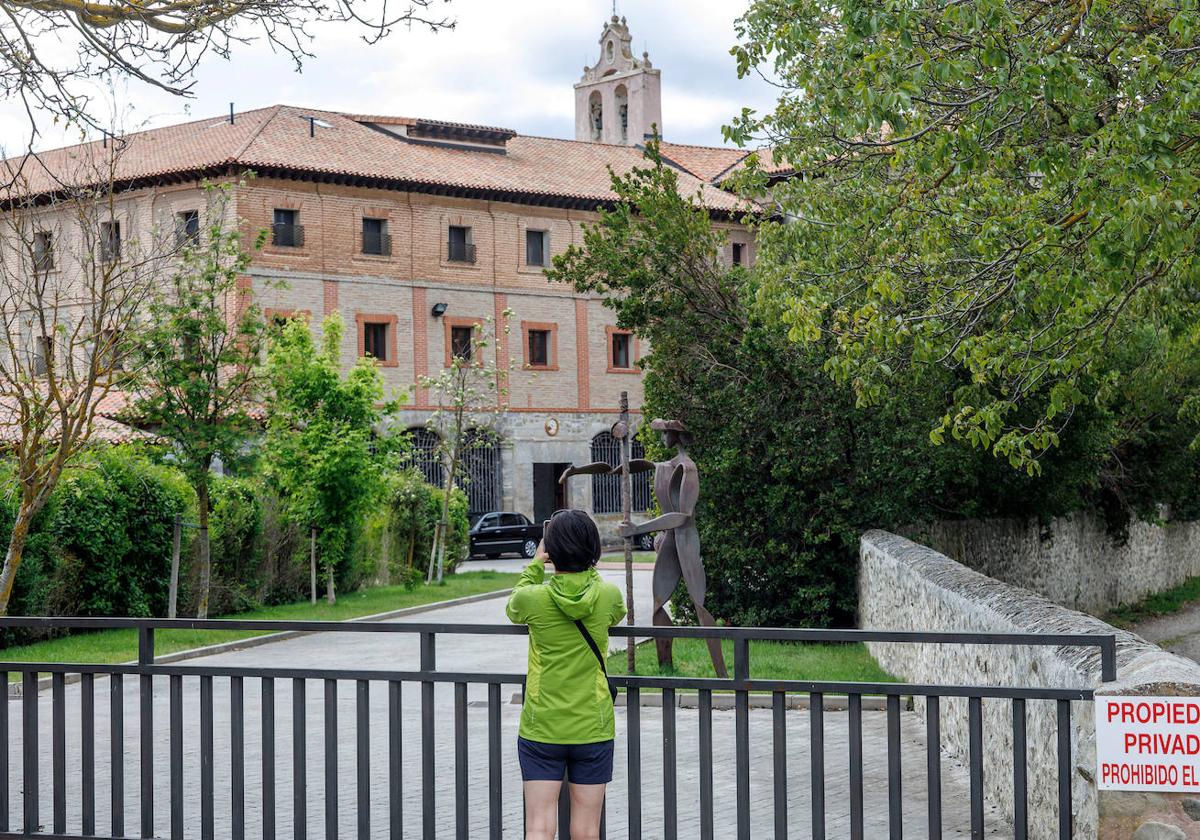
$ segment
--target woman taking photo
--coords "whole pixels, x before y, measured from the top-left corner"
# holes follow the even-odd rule
[[[558,511],[545,524],[541,547],[518,581],[507,605],[507,616],[515,623],[529,625],[528,671],[518,739],[518,753],[524,785],[527,840],[553,840],[556,831],[558,799],[564,773],[568,779],[571,808],[571,837],[575,840],[597,839],[606,786],[612,777],[615,729],[613,703],[603,659],[609,647],[608,629],[622,619],[626,612],[619,589],[601,578],[595,567],[600,555],[600,539],[596,525],[587,513],[579,510]],[[555,574],[546,581],[545,563],[553,564]]]

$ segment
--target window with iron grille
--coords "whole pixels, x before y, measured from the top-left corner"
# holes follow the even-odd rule
[[[101,261],[107,263],[119,260],[121,256],[121,226],[119,221],[101,222],[100,239],[100,255]]]
[[[273,212],[272,245],[283,247],[302,247],[304,243],[304,231],[303,226],[299,224],[299,211],[295,209],[275,208]]]
[[[388,231],[388,223],[386,219],[365,217],[362,221],[362,253],[370,255],[377,255],[386,256],[391,254],[391,240]]]
[[[418,470],[423,476],[427,483],[439,488],[444,485],[444,473],[438,450],[440,439],[436,433],[426,427],[417,427],[409,430],[412,438],[412,446],[407,458],[408,465]]]
[[[451,331],[451,352],[454,357],[468,362],[472,361],[472,346],[474,330],[473,326],[452,326]]]
[[[615,332],[611,334],[611,363],[613,368],[620,369],[632,369],[632,337],[631,333]]]
[[[732,261],[734,265],[743,265],[744,255],[744,244],[740,243],[732,243]]]
[[[32,365],[34,376],[38,377],[47,376],[49,361],[52,350],[52,344],[50,338],[43,336],[36,336],[33,341],[32,354]]]
[[[501,504],[501,456],[499,439],[495,432],[484,429],[475,429],[467,432],[463,443],[460,472],[455,484],[468,495],[468,515],[500,509]]]
[[[388,332],[389,324],[385,322],[367,322],[362,325],[363,333],[363,354],[384,362],[388,360]]]
[[[526,265],[531,266],[545,266],[548,262],[548,232],[543,230],[526,230]]]
[[[474,263],[476,259],[475,254],[475,247],[472,241],[472,228],[465,226],[450,225],[448,232],[448,261]]]
[[[622,505],[620,485],[621,477],[619,473],[611,475],[593,475],[593,511],[597,514],[622,513]],[[621,462],[620,442],[609,432],[605,431],[594,436],[591,443],[591,461],[604,462],[616,468]],[[652,508],[652,472],[631,474],[631,506],[633,512],[645,512]],[[645,458],[644,445],[635,437],[631,442],[631,459]]]
[[[48,271],[54,268],[53,238],[51,233],[47,231],[39,231],[34,234],[33,241],[33,261],[35,270],[41,272]]]
[[[200,219],[198,210],[186,210],[177,213],[175,217],[176,243],[177,247],[193,246],[199,243],[200,235]]]
[[[543,329],[529,329],[528,334],[528,349],[527,364],[532,367],[547,367],[551,366],[550,353],[550,331]]]

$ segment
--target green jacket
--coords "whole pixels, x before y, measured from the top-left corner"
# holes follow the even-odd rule
[[[609,640],[608,629],[627,614],[619,588],[603,580],[594,568],[584,572],[556,574],[546,583],[543,563],[536,559],[525,568],[510,597],[505,611],[512,622],[529,626],[528,671],[519,734],[527,740],[556,744],[584,744],[611,740],[615,735],[613,704],[599,663],[573,622],[581,619],[601,652],[607,654]]]

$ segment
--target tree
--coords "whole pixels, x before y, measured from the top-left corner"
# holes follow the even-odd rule
[[[1008,467],[980,449],[931,446],[926,421],[957,374],[941,369],[922,370],[917,387],[894,393],[876,405],[857,408],[851,391],[831,381],[820,364],[834,346],[828,336],[810,344],[793,342],[757,304],[764,287],[755,273],[721,258],[727,244],[705,209],[693,197],[680,194],[677,171],[663,163],[655,142],[647,143],[647,163],[611,180],[618,204],[584,227],[583,241],[558,257],[548,276],[587,294],[601,294],[621,325],[646,339],[643,416],[676,417],[690,428],[702,487],[696,516],[709,586],[706,607],[732,625],[806,626],[851,625],[855,615],[858,540],[867,527],[904,528],[929,519],[996,516],[1055,516],[1089,504],[1097,469],[1096,450],[1110,441],[1103,419],[1081,410],[1072,433],[1044,461],[1044,475],[1038,480]],[[674,602],[675,616],[692,617],[685,593],[679,591]]]
[[[0,613],[5,615],[32,521],[45,505],[68,463],[88,445],[97,426],[110,422],[99,415],[101,404],[129,378],[130,346],[138,316],[173,250],[173,243],[146,231],[121,230],[115,206],[114,175],[121,147],[112,142],[104,156],[78,166],[77,171],[57,173],[59,187],[54,195],[32,194],[12,171],[14,186],[0,195],[0,432],[14,464],[11,479],[19,499],[0,575]]]
[[[776,108],[764,116],[746,111],[727,132],[737,142],[767,141],[773,148],[773,165],[789,164],[804,175],[769,187],[763,166],[746,174],[741,186],[769,198],[780,217],[762,225],[759,263],[764,311],[796,341],[826,348],[824,367],[866,406],[910,385],[921,369],[955,372],[943,381],[943,405],[929,417],[932,439],[959,438],[1035,473],[1074,415],[1083,410],[1114,414],[1115,447],[1139,434],[1145,420],[1135,404],[1122,416],[1121,395],[1141,390],[1169,365],[1167,403],[1196,405],[1200,379],[1196,194],[1200,191],[1200,14],[1191,3],[994,0],[972,3],[869,4],[844,0],[756,0],[738,24],[741,43],[734,50],[742,74],[761,71],[782,87]]]
[[[383,475],[386,459],[395,442],[375,436],[395,406],[383,403],[382,379],[375,360],[361,357],[344,377],[340,370],[340,344],[344,326],[340,316],[336,312],[322,320],[322,344],[318,349],[306,321],[291,319],[269,342],[267,373],[271,389],[263,463],[268,477],[276,483],[294,519],[316,528],[330,603],[335,600],[335,581],[365,512],[385,489]]]
[[[488,358],[485,351],[495,343],[497,328],[509,335],[512,311],[507,309],[501,313],[502,322],[499,326],[491,319],[484,319],[474,325],[469,342],[452,352],[449,366],[435,376],[422,377],[416,387],[428,391],[436,408],[426,425],[437,435],[437,456],[443,467],[443,486],[441,515],[435,527],[426,580],[442,582],[450,520],[449,507],[454,488],[463,481],[459,473],[464,458],[471,450],[492,444],[495,440],[494,425],[505,405],[509,367]]]
[[[297,69],[311,56],[309,26],[316,21],[352,24],[363,28],[365,41],[375,43],[398,26],[424,25],[435,31],[455,25],[433,11],[439,0],[410,0],[394,4],[372,4],[362,0],[159,0],[0,0],[0,96],[21,100],[30,118],[31,133],[36,136],[39,110],[59,120],[100,129],[89,93],[95,79],[125,76],[176,95],[190,96],[198,63],[210,52],[227,59],[235,45],[260,38],[293,61]]]
[[[180,465],[197,496],[199,577],[198,618],[207,618],[211,572],[209,530],[211,470],[217,458],[232,461],[258,427],[250,412],[257,406],[263,382],[259,365],[265,329],[260,308],[237,285],[239,275],[247,269],[250,259],[228,214],[230,186],[206,186],[210,209],[193,237],[186,229],[180,230],[181,260],[165,284],[158,288],[149,306],[146,321],[138,328],[139,396],[134,409],[140,420],[172,442]]]

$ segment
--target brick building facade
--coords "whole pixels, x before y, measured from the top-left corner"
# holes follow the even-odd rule
[[[582,229],[613,201],[608,170],[622,172],[640,164],[648,113],[657,118],[658,71],[631,57],[625,21],[612,18],[601,35],[601,56],[578,87],[577,109],[601,99],[620,123],[617,136],[600,126],[599,136],[612,142],[527,137],[503,128],[279,106],[129,135],[119,166],[125,189],[115,209],[127,237],[148,236],[203,205],[202,180],[235,183],[231,207],[248,242],[261,230],[272,232],[242,282],[271,317],[305,314],[318,332],[321,318],[337,310],[346,324],[340,355],[346,367],[365,354],[377,358],[388,390],[408,392],[418,378],[446,367],[459,329],[512,309],[511,334],[494,348],[500,368],[512,363],[506,407],[497,423],[502,442],[481,462],[487,473],[469,489],[473,509],[513,510],[538,518],[565,504],[594,510],[610,535],[616,519],[611,486],[577,478],[564,495],[554,480],[563,466],[610,456],[608,435],[622,390],[635,410],[641,406],[640,341],[619,328],[600,300],[548,282],[543,274],[553,256],[582,241]],[[663,143],[663,154],[679,171],[681,189],[700,197],[729,238],[727,259],[750,262],[754,241],[738,220],[743,206],[719,185],[721,177],[741,162],[744,151]],[[409,428],[421,428],[431,414],[427,395],[417,392],[398,420]],[[48,170],[87,153],[87,145],[41,155]],[[589,112],[577,115],[581,135],[588,131]],[[70,231],[61,232],[59,247],[70,247]]]

